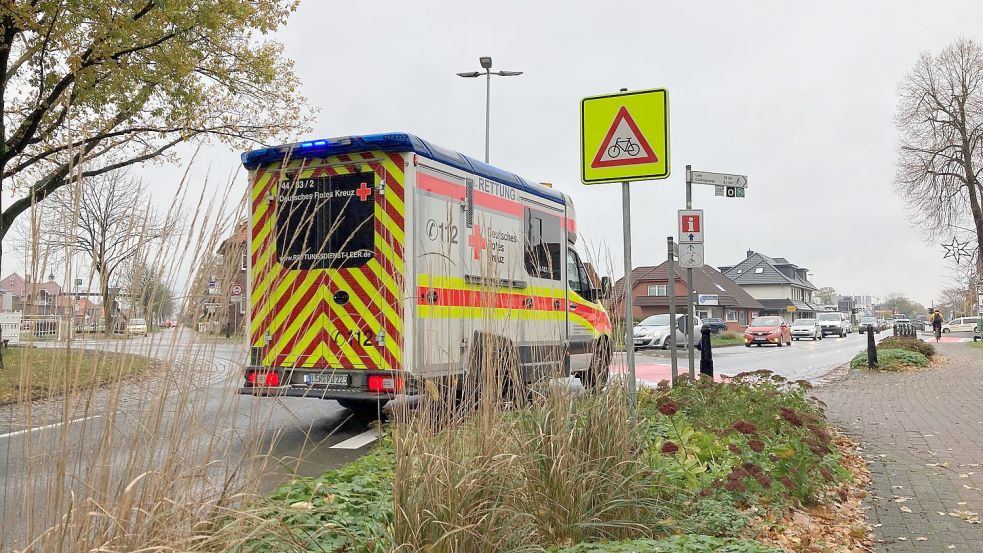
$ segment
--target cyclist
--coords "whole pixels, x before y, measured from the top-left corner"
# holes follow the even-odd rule
[[[943,318],[941,314],[939,309],[935,309],[934,313],[932,314],[931,321],[936,341],[938,343],[940,340],[942,332]]]

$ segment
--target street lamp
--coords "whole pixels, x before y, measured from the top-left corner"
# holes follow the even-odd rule
[[[478,71],[457,73],[458,76],[465,78],[475,78],[479,77],[483,74],[486,76],[486,106],[485,129],[485,151],[484,162],[489,163],[489,134],[490,112],[490,77],[493,75],[507,77],[518,76],[524,72],[518,71],[499,71],[493,72],[490,70],[492,66],[492,58],[487,56],[483,56],[479,58],[480,65],[484,69],[484,73]]]

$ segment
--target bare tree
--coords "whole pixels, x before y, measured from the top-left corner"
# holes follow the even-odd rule
[[[52,251],[60,252],[69,257],[81,256],[87,258],[98,277],[103,305],[103,314],[107,332],[112,332],[114,298],[111,287],[121,269],[125,269],[142,254],[146,254],[148,245],[169,237],[176,227],[174,220],[162,220],[149,203],[146,189],[127,172],[120,170],[85,179],[80,183],[63,189],[52,195],[42,211],[44,219],[48,221],[40,235],[39,241]]]
[[[827,286],[819,289],[816,293],[816,295],[824,304],[828,305],[833,304],[837,301],[838,295],[835,289]]]
[[[929,230],[931,238],[942,237],[972,236],[976,249],[977,272],[983,275],[983,259],[979,254],[979,245],[983,243],[983,190],[979,179],[983,164],[981,149],[983,145],[983,47],[969,39],[959,39],[936,56],[924,52],[900,85],[900,97],[896,119],[900,140],[897,174],[897,190],[911,210],[916,223]]]
[[[158,323],[162,318],[170,316],[174,309],[174,295],[166,282],[163,268],[146,259],[134,259],[128,265],[123,279],[134,306],[139,308],[143,316],[149,319],[148,323]]]

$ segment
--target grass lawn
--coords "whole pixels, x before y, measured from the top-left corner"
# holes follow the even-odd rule
[[[0,369],[0,403],[54,395],[112,381],[141,373],[150,365],[150,359],[137,355],[74,349],[70,352],[61,348],[22,348],[12,347],[3,350],[4,369]]]
[[[731,333],[724,333],[711,336],[711,347],[723,347],[744,345],[744,340],[743,335],[739,335]]]
[[[983,341],[977,341],[975,342],[968,342],[966,343],[969,347],[977,349],[983,349]]]

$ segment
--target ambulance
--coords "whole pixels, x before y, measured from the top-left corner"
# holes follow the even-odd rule
[[[610,295],[610,279],[592,279],[576,249],[577,229],[574,207],[568,195],[409,134],[389,133],[315,140],[249,151],[240,156],[249,176],[248,331],[249,357],[240,394],[330,399],[357,412],[373,412],[395,395],[420,393],[428,379],[461,383],[465,376],[515,365],[520,385],[527,385],[548,376],[576,375],[589,387],[606,382],[612,349],[611,322],[601,302]],[[479,361],[487,346],[495,343],[491,363]]]

